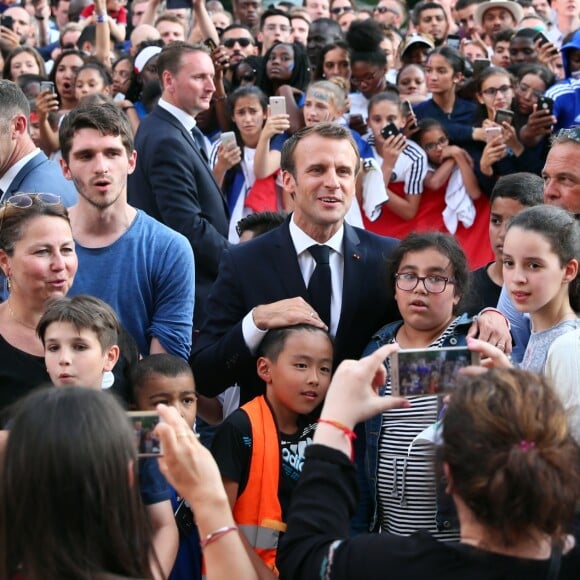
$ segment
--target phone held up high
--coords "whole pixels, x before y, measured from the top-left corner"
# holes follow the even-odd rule
[[[449,394],[455,392],[464,379],[458,370],[471,365],[479,366],[479,354],[470,351],[465,347],[446,347],[437,349],[415,349],[401,350],[392,354],[389,358],[390,362],[391,392],[392,396],[427,396]]]

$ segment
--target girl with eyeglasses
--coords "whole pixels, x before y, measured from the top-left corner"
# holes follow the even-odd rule
[[[483,131],[484,146],[477,144],[471,152],[475,161],[475,168],[480,186],[485,193],[489,196],[499,176],[529,170],[530,162],[530,156],[518,138],[517,132],[513,122],[514,115],[512,108],[514,101],[514,79],[508,71],[499,67],[488,67],[475,80],[476,99],[480,104],[477,124],[481,125],[478,135]],[[506,111],[512,115],[511,121],[498,117]]]
[[[386,412],[365,422],[366,444],[365,454],[357,459],[365,477],[365,485],[361,490],[362,504],[368,508],[364,516],[356,520],[357,532],[373,531],[404,536],[425,529],[439,540],[454,541],[460,539],[457,523],[448,511],[450,498],[437,500],[434,462],[436,449],[434,443],[417,438],[423,431],[436,423],[442,408],[442,400],[436,395],[409,398],[410,407]],[[421,348],[436,348],[465,345],[467,332],[471,320],[467,315],[460,316],[460,302],[467,289],[468,269],[466,257],[454,237],[440,233],[412,233],[402,241],[392,257],[389,279],[402,319],[377,330],[362,356],[369,355],[385,344],[397,343],[402,349]],[[390,365],[386,358],[387,381],[378,388],[380,396],[391,395]]]
[[[412,136],[425,152],[429,161],[420,208],[416,219],[417,231],[435,230],[454,235],[459,242],[468,259],[470,267],[474,268],[488,262],[492,254],[490,243],[486,244],[489,212],[489,204],[479,187],[473,168],[473,161],[466,150],[451,144],[444,128],[437,120],[425,119],[418,123],[418,131]]]
[[[44,363],[44,348],[36,332],[37,325],[44,311],[46,304],[51,298],[65,296],[72,285],[78,264],[72,232],[66,208],[60,202],[60,197],[52,194],[22,194],[11,196],[0,209],[0,264],[9,296],[0,306],[0,410],[3,410],[35,388],[51,382]]]

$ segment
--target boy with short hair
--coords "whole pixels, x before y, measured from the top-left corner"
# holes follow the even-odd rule
[[[252,548],[249,552],[257,572],[266,569],[274,571],[279,534],[285,530],[284,522],[292,493],[301,471],[306,447],[311,443],[315,427],[312,413],[322,403],[330,382],[332,368],[333,346],[329,335],[322,329],[305,324],[269,330],[260,346],[256,372],[266,385],[266,394],[257,397],[240,408],[227,418],[217,431],[212,447],[236,521],[244,533],[244,537]]]
[[[197,408],[197,395],[194,378],[190,367],[184,359],[168,354],[154,354],[141,360],[132,368],[131,379],[135,404],[139,410],[156,410],[156,406],[161,403],[176,408],[186,421],[190,428],[194,430]],[[169,485],[172,506],[179,532],[179,546],[177,556],[168,580],[201,580],[201,551],[199,545],[199,536],[190,507],[185,500],[181,498],[173,487]]]
[[[37,333],[44,345],[46,367],[51,380],[55,386],[73,385],[101,389],[104,373],[112,370],[119,358],[119,349],[118,342],[120,327],[116,314],[109,305],[97,298],[86,295],[78,295],[72,298],[63,297],[50,302],[37,327]]]
[[[71,298],[67,297],[58,298],[49,304],[37,327],[37,333],[44,345],[47,370],[55,386],[79,386],[101,390],[105,372],[112,370],[119,357],[118,337],[121,331],[120,324],[114,310],[102,300],[89,295],[78,295]],[[168,486],[158,468],[156,459],[142,459],[139,464],[139,488],[152,527],[154,555],[152,559],[152,569],[161,568],[160,572],[164,578],[173,564],[177,547],[177,533],[171,508]]]

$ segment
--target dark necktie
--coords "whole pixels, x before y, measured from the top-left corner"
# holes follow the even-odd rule
[[[208,161],[207,154],[205,150],[205,141],[202,132],[195,126],[191,128],[191,133],[196,144],[202,156],[207,163]]]
[[[308,284],[308,292],[310,304],[315,310],[328,327],[330,327],[331,299],[331,274],[329,260],[330,248],[325,245],[312,245],[308,250],[316,262],[316,266]]]

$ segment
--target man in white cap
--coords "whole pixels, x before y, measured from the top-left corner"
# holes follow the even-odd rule
[[[503,30],[508,29],[515,29],[517,25],[523,17],[523,9],[518,3],[512,0],[490,0],[480,3],[475,12],[475,21],[480,30],[482,30],[486,36],[486,41],[490,44],[492,36]]]

